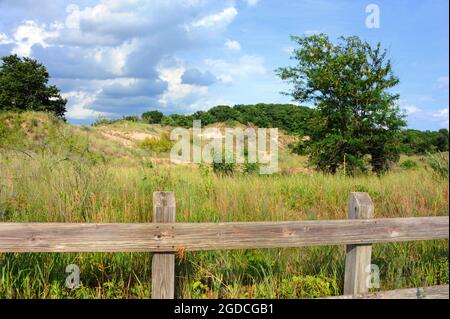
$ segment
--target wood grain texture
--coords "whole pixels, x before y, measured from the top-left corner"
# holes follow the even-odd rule
[[[174,299],[175,275],[175,255],[172,253],[155,253],[152,258],[152,299]],[[175,197],[173,192],[153,192],[153,222],[162,223],[174,223],[176,211]]]
[[[369,291],[370,271],[372,244],[353,244],[346,247],[345,271],[344,286],[344,294],[348,295],[361,294]],[[367,193],[357,192],[353,192],[349,194],[348,207],[348,215],[349,219],[373,219],[374,206],[370,197]]]
[[[47,223],[0,223],[0,252],[174,252],[181,247],[189,251],[231,249],[276,248],[328,245],[366,244],[418,240],[449,239],[449,216],[442,217],[391,218],[387,219],[272,222],[204,223],[175,223],[117,224]]]
[[[363,294],[353,295],[347,295],[331,297],[326,299],[449,299],[449,285],[442,285],[440,286],[433,286],[422,288],[413,288],[394,290]]]

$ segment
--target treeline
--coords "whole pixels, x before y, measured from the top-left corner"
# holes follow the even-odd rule
[[[129,121],[142,122],[150,124],[159,124],[171,126],[192,127],[194,120],[201,120],[203,126],[220,122],[230,123],[231,122],[238,122],[246,125],[253,124],[259,127],[276,127],[292,134],[302,136],[310,134],[312,127],[311,125],[315,110],[308,107],[291,104],[265,104],[261,103],[253,105],[245,105],[239,104],[232,107],[225,105],[216,106],[206,111],[199,111],[189,115],[178,114],[164,115],[162,112],[155,110],[143,113],[141,116],[127,116],[122,118]],[[400,142],[400,151],[405,154],[423,154],[437,152],[444,152],[449,150],[449,132],[446,128],[438,131],[422,131],[410,129],[400,131],[398,138]],[[112,120],[100,119],[94,125],[106,124],[115,122],[121,120]],[[294,152],[304,153],[304,148],[300,145],[292,147]]]
[[[402,153],[409,155],[416,154],[422,154],[438,152],[442,152],[449,151],[449,131],[446,129],[441,129],[438,131],[422,131],[410,129],[402,130],[400,134],[400,140],[401,144],[400,148]]]
[[[309,135],[309,123],[315,109],[291,104],[257,104],[255,105],[236,105],[232,107],[225,105],[216,106],[206,111],[198,111],[190,115],[174,114],[165,116],[159,111],[151,111],[143,113],[141,117],[133,116],[124,117],[124,119],[131,121],[140,121],[151,124],[159,124],[171,126],[192,127],[194,120],[201,120],[203,126],[215,123],[222,122],[229,123],[235,121],[246,125],[253,124],[259,127],[276,127],[292,134]],[[114,122],[107,120],[98,120],[94,125],[104,124]]]

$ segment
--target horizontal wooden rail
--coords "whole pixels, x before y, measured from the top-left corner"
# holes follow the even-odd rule
[[[449,216],[436,217],[342,220],[318,221],[272,222],[195,223],[159,223],[137,224],[93,224],[71,223],[0,223],[0,252],[174,252],[178,250],[193,251],[227,249],[278,248],[323,245],[340,245],[382,243],[404,241],[442,239],[449,238]]]
[[[377,292],[373,293],[350,295],[346,295],[329,297],[325,299],[449,299],[449,285],[442,285],[438,286],[434,286],[417,288],[410,288]]]

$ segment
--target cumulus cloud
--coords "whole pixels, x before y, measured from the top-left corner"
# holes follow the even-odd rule
[[[183,83],[186,84],[190,84],[202,86],[208,86],[216,82],[216,78],[213,74],[208,71],[202,72],[195,68],[191,68],[193,69],[189,69],[184,72],[181,78]]]
[[[21,56],[25,56],[27,57],[31,55],[31,50],[34,45],[39,45],[44,48],[47,48],[49,45],[47,41],[48,39],[58,37],[61,25],[56,23],[51,25],[48,30],[45,24],[40,25],[33,21],[29,20],[24,23],[18,27],[14,33],[13,40],[8,40],[16,45],[15,46],[12,52]]]
[[[432,109],[428,108],[424,105],[418,106],[414,103],[411,103],[411,100],[407,99],[400,99],[399,102],[401,108],[404,112],[407,117],[408,127],[423,127],[424,125],[428,125],[436,127],[448,127],[448,122],[449,111],[448,107],[441,109]],[[417,100],[424,102],[435,101],[431,96],[419,96]],[[416,96],[413,100],[417,101]]]
[[[174,109],[196,104],[199,100],[205,101],[209,86],[218,80],[210,71],[201,72],[195,67],[187,70],[175,62],[177,53],[192,50],[200,50],[212,44],[235,18],[238,13],[233,1],[213,2],[198,0],[98,0],[62,2],[55,3],[26,0],[10,1],[0,0],[0,53],[9,52],[35,58],[46,65],[52,77],[52,84],[57,84],[69,100],[67,117],[75,119],[93,118],[107,114],[114,116],[122,113],[135,114],[151,106],[160,106]],[[14,20],[4,14],[5,8],[17,12]],[[236,49],[236,43],[231,43],[232,48]]]
[[[244,55],[239,58],[235,60],[229,61],[224,60],[220,59],[206,59],[205,63],[216,76],[220,80],[225,83],[231,83],[237,79],[243,79],[248,78],[252,76],[260,76],[266,74],[266,69],[264,65],[264,61],[261,57],[253,55]]]
[[[418,112],[422,110],[416,106],[411,104],[407,104],[402,107],[407,113],[408,114],[413,114]]]
[[[234,50],[238,51],[241,50],[241,46],[239,42],[234,40],[227,40],[224,44],[227,49]]]
[[[101,91],[103,95],[108,97],[117,98],[133,96],[137,97],[146,96],[156,96],[164,93],[168,86],[167,83],[161,80],[129,79],[123,79],[122,83],[118,83],[118,82],[107,85],[104,86]]]
[[[7,34],[1,33],[0,34],[0,45],[2,45],[11,44],[15,42],[6,35]]]
[[[445,118],[449,116],[449,108],[447,107],[445,108],[440,110],[434,113],[433,114],[434,117],[443,118]]]
[[[164,68],[159,70],[160,74],[160,78],[164,81],[168,83],[168,88],[161,97],[159,101],[162,105],[167,107],[177,102],[182,101],[187,106],[193,103],[197,100],[207,95],[208,91],[208,86],[200,86],[189,84],[183,83],[182,78],[186,71],[184,67],[175,67],[173,68]]]
[[[213,28],[221,28],[225,27],[233,21],[236,16],[238,12],[234,7],[229,7],[218,13],[208,15],[192,23],[192,27]]]
[[[68,98],[67,117],[79,120],[94,118],[102,116],[106,116],[109,114],[104,112],[99,112],[89,108],[89,107],[96,99],[96,94],[83,91],[71,91],[62,94],[64,98]]]
[[[440,124],[444,126],[449,127],[449,107],[447,107],[433,113],[432,116],[436,118],[440,121]]]

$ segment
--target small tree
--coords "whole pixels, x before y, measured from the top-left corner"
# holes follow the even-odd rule
[[[390,161],[396,162],[400,159],[397,135],[401,127],[405,126],[404,117],[396,103],[399,96],[388,91],[399,83],[398,78],[393,74],[390,61],[379,43],[374,48],[357,37],[341,37],[339,43],[333,44],[325,34],[305,37],[291,37],[300,47],[293,51],[292,59],[296,60],[297,65],[278,69],[277,74],[284,80],[293,85],[292,91],[286,93],[299,102],[313,102],[317,108],[311,124],[310,161],[320,170],[333,173],[345,162],[347,171],[359,169],[365,170],[365,156],[370,155],[370,161],[373,171],[378,173],[388,169]]]
[[[155,111],[152,111],[146,112],[142,114],[142,118],[146,123],[153,124],[160,124],[163,117],[164,116],[162,112],[154,110]]]
[[[59,89],[55,85],[48,86],[49,75],[45,67],[34,59],[28,58],[21,58],[15,55],[1,57],[0,74],[0,110],[24,111],[29,110],[50,112],[54,114],[58,117],[63,118],[66,111],[66,107],[67,100],[61,97]]]

